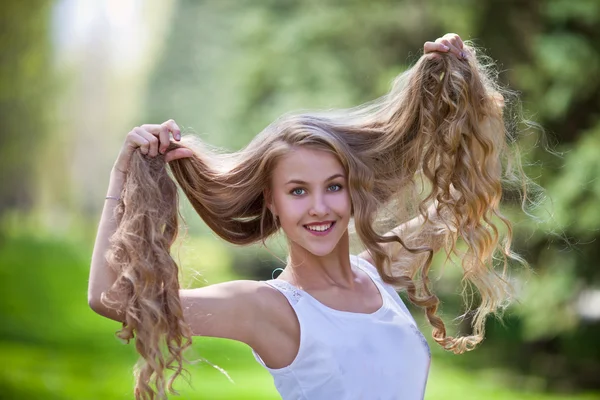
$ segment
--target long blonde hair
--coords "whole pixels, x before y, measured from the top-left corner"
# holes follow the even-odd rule
[[[292,149],[301,145],[334,153],[346,171],[356,234],[371,255],[382,279],[400,289],[406,289],[410,301],[423,309],[433,329],[433,339],[445,349],[458,353],[473,349],[483,339],[485,316],[503,307],[511,294],[505,268],[508,260],[524,261],[511,251],[512,230],[510,222],[499,211],[503,183],[525,184],[526,180],[512,151],[514,139],[503,118],[503,97],[492,69],[476,55],[474,47],[465,47],[469,57],[466,61],[447,54],[425,55],[410,69],[398,76],[389,93],[377,100],[353,109],[285,115],[272,123],[239,152],[224,153],[190,136],[170,145],[170,149],[183,146],[192,149],[195,156],[171,162],[169,166],[173,176],[197,213],[216,234],[228,242],[239,245],[263,243],[279,229],[265,202],[264,194],[278,160]],[[129,340],[137,333],[136,347],[144,360],[137,374],[136,399],[165,397],[164,371],[168,368],[176,370],[167,388],[182,371],[182,353],[191,340],[190,330],[183,321],[178,289],[177,266],[169,254],[178,226],[178,205],[176,187],[168,173],[162,157],[148,158],[136,151],[123,192],[123,202],[117,213],[119,224],[108,258],[119,277],[111,290],[128,299],[121,337]],[[375,228],[384,210],[396,207],[426,215],[426,206],[433,201],[447,228],[446,253],[460,254],[464,281],[477,289],[481,299],[472,322],[473,334],[461,337],[448,336],[442,319],[436,314],[439,301],[430,289],[428,277],[433,251],[426,243],[407,246],[400,236],[385,236]],[[398,242],[422,258],[421,262],[407,264],[390,258],[380,244]],[[496,270],[494,261],[498,253],[505,262],[502,271]],[[426,182],[426,192],[416,197],[418,182]],[[162,356],[161,344],[167,344],[168,357]],[[152,378],[157,392],[148,384]],[[465,250],[459,251],[459,238]]]

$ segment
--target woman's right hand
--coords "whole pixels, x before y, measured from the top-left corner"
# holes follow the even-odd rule
[[[160,124],[146,124],[134,128],[127,134],[125,142],[115,163],[113,169],[125,174],[128,170],[131,157],[134,152],[139,148],[142,154],[154,157],[159,154],[165,154],[165,162],[168,163],[177,159],[189,157],[193,155],[192,151],[186,148],[179,148],[166,152],[171,142],[170,141],[171,134],[176,142],[181,140],[181,131],[177,124],[171,119]]]

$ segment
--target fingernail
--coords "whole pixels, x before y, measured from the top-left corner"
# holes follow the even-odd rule
[[[449,49],[449,47],[444,45],[443,46],[444,50],[448,51]]]
[[[176,135],[176,139],[179,140],[181,140],[181,136],[178,132]]]
[[[463,59],[467,59],[467,54],[465,52],[461,51],[461,56]]]

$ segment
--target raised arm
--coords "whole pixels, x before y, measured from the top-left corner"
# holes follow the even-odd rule
[[[160,125],[144,125],[135,128],[127,134],[126,139],[111,172],[107,195],[100,220],[93,252],[90,270],[90,276],[88,288],[88,303],[93,310],[109,318],[120,321],[122,317],[117,311],[105,307],[101,301],[102,294],[107,292],[117,278],[116,273],[107,267],[106,253],[110,245],[110,238],[116,231],[117,225],[114,215],[114,210],[121,195],[132,154],[139,150],[144,154],[153,157],[157,156],[159,152],[164,153],[169,145],[171,131],[176,141],[181,139],[179,128],[172,119]],[[166,154],[165,158],[166,162],[179,158],[189,156],[189,149],[177,149]]]
[[[240,341],[257,348],[260,341],[255,331],[257,326],[264,330],[273,324],[271,320],[278,315],[272,312],[274,304],[281,303],[281,299],[274,290],[261,282],[239,280],[195,289],[180,289],[179,294],[184,319],[194,335],[226,338]],[[119,322],[125,322],[124,307],[118,305],[124,303],[124,299],[110,297],[109,290],[117,279],[117,274],[109,267],[106,257],[110,244],[110,239],[117,230],[117,221],[113,215],[123,188],[131,154],[138,149],[145,154],[156,156],[159,152],[164,153],[169,141],[169,132],[174,132],[175,141],[179,136],[179,130],[174,122],[168,121],[161,125],[145,125],[130,132],[110,176],[107,194],[98,229],[91,263],[88,290],[88,305],[98,314]],[[184,148],[168,152],[165,156],[166,162],[189,155]],[[108,306],[101,300],[105,295],[114,307]],[[270,312],[265,312],[268,307]]]
[[[201,288],[180,290],[180,297],[184,319],[191,329],[193,335],[225,338],[239,341],[247,344],[255,348],[260,341],[259,332],[268,332],[267,326],[275,325],[269,319],[272,313],[272,308],[275,303],[281,303],[274,290],[263,283],[249,280],[238,280],[211,285]]]
[[[265,285],[255,281],[233,281],[195,289],[180,289],[180,299],[185,322],[190,326],[193,335],[198,335],[231,339],[257,347],[257,337],[255,328],[270,323],[262,317],[272,315],[265,310],[280,299]],[[107,266],[105,254],[109,246],[109,239],[116,229],[116,223],[112,215],[116,200],[107,199],[103,210],[93,253],[88,290],[88,302],[91,308],[100,315],[119,322],[124,322],[124,313],[119,309],[108,307],[101,301],[102,293],[106,294],[117,278],[115,273]],[[108,192],[109,196],[119,196],[125,176],[117,171],[112,171]],[[119,299],[109,298],[118,303]]]
[[[88,304],[94,311],[101,315],[114,320],[123,322],[123,314],[114,309],[109,308],[102,304],[101,299],[103,293],[106,293],[117,279],[116,273],[108,267],[105,256],[109,246],[109,239],[113,235],[117,228],[117,224],[113,215],[117,201],[112,198],[107,198],[105,201],[98,229],[92,257],[88,287]],[[111,172],[107,196],[119,198],[125,179],[125,173],[114,169]],[[118,299],[110,299],[118,302]]]
[[[273,291],[263,284],[253,281],[233,281],[195,289],[180,289],[180,299],[183,311],[184,319],[195,335],[227,338],[240,341],[252,346],[255,342],[254,328],[261,317],[269,314],[263,311],[263,306],[268,306],[269,300],[279,300],[273,296]],[[101,300],[102,294],[106,294],[117,278],[116,274],[107,265],[105,255],[109,245],[109,239],[117,228],[113,215],[115,200],[107,198],[101,217],[92,258],[88,291],[88,302],[91,308],[100,315],[119,322],[124,322],[124,313],[118,308],[107,307]],[[107,196],[117,197],[121,192],[124,176],[120,171],[112,170]],[[118,303],[119,299],[109,298]]]

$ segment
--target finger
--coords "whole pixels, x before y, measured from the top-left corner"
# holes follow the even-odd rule
[[[149,155],[150,157],[154,157],[158,155],[159,139],[154,135],[146,130],[141,128],[142,127],[138,127],[133,129],[138,135],[147,140],[148,144],[141,147],[145,147],[149,150],[145,154]]]
[[[462,59],[463,57],[464,59],[464,54],[461,50],[456,47],[447,39],[441,39],[439,43],[441,43],[446,46],[450,48],[449,52],[453,54],[457,57]]]
[[[170,120],[166,121],[161,124],[147,124],[140,126],[144,129],[151,133],[156,135],[160,135],[160,132],[166,128],[167,128],[167,131],[172,133],[175,140],[179,141],[181,138],[181,131],[177,124],[176,124],[174,120],[170,119]]]
[[[162,155],[163,154],[165,153],[170,144],[170,132],[167,126],[161,125],[161,127],[158,134],[159,140],[159,151]]]
[[[437,52],[447,52],[451,49],[449,47],[441,43],[431,42],[429,41],[424,44],[424,53]]]
[[[453,54],[459,58],[462,58],[462,54],[461,50],[452,44],[449,39],[445,39],[441,38],[439,42],[450,49],[448,52],[452,54]]]
[[[449,33],[445,35],[444,34],[443,38],[448,40],[457,48],[462,50],[464,46],[464,44],[462,40],[458,34],[454,33]]]
[[[128,133],[127,138],[127,143],[132,153],[139,147],[142,154],[148,154],[150,144],[147,139],[139,135],[136,131],[137,127]]]
[[[168,128],[173,134],[174,139],[178,141],[181,139],[181,131],[179,127],[175,122],[173,119],[169,119],[169,120],[164,122],[162,125],[164,125],[168,127]]]
[[[165,154],[164,153],[170,144],[170,135],[168,127],[162,125],[150,124],[146,124],[139,127],[159,138],[159,142],[158,150],[161,154]]]
[[[459,44],[456,46],[462,50],[464,47],[464,43],[460,36],[456,34],[455,37],[456,42]]]
[[[452,33],[450,33],[445,35],[444,36],[445,39],[449,40],[450,43],[460,51],[459,56],[459,58],[466,59],[467,59],[469,55],[464,46],[464,43],[458,34]]]
[[[175,160],[183,158],[187,158],[193,156],[193,154],[192,150],[185,148],[178,148],[167,152],[165,156],[165,162],[168,163]]]
[[[128,144],[132,154],[138,147],[142,154],[147,155],[150,149],[150,142],[144,137],[140,135],[136,132],[137,126],[128,135]]]

